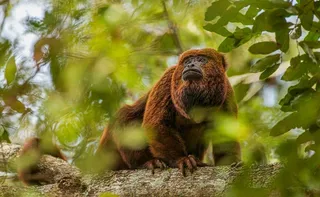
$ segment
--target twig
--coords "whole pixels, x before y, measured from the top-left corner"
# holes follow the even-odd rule
[[[6,18],[6,14],[8,7],[8,6],[4,4],[9,3],[9,1],[7,0],[2,0],[4,1],[0,1],[0,5],[4,5],[3,9],[4,17],[3,15],[3,20],[1,21],[0,28],[1,33],[3,29],[3,28]]]
[[[176,26],[172,20],[170,19],[168,11],[164,0],[162,0],[162,3],[165,16],[168,22],[168,26],[169,28],[172,32],[173,39],[175,44],[179,51],[179,53],[182,53],[183,52],[183,48],[178,34],[178,30]]]
[[[0,0],[0,5],[2,5],[6,3],[9,3],[9,0],[2,0],[1,2]]]

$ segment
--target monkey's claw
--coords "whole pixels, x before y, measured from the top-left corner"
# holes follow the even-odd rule
[[[167,168],[166,162],[165,164],[162,160],[155,158],[153,159],[152,159],[146,162],[143,166],[143,168],[147,168],[147,169],[151,170],[152,174],[154,174],[155,167],[156,168],[160,168],[162,170],[166,168]]]
[[[243,162],[242,161],[238,161],[231,164],[232,169],[233,168],[239,168],[243,166]]]
[[[186,172],[185,167],[187,167],[192,174],[196,169],[197,171],[197,167],[203,167],[208,165],[202,162],[194,156],[192,155],[188,155],[187,157],[183,157],[179,159],[176,163],[177,166],[180,170],[184,177],[185,175],[186,177]]]

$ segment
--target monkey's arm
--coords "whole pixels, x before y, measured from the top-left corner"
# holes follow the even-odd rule
[[[231,139],[221,143],[213,143],[213,152],[215,163],[215,165],[228,165],[241,161],[241,155],[240,146],[239,142],[235,139]],[[225,101],[222,107],[222,112],[224,112],[230,115],[231,116],[237,117],[238,111],[238,109],[236,101],[234,94],[234,92],[229,82],[227,82],[227,93]]]

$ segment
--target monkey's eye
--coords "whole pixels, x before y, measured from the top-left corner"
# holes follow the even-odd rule
[[[197,61],[203,64],[207,63],[208,60],[207,57],[203,56],[198,56],[196,57],[196,61]]]
[[[195,66],[200,67],[204,65],[208,62],[208,58],[206,56],[202,56],[201,55],[197,56],[193,56],[189,57],[184,60],[183,65],[186,67],[193,67]]]
[[[193,58],[191,57],[188,58],[184,60],[184,64],[190,64],[191,63]]]

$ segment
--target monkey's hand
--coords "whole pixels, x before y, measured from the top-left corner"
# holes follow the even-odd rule
[[[179,158],[176,162],[175,161],[172,167],[178,167],[183,175],[184,176],[186,176],[186,168],[184,167],[187,167],[192,174],[197,168],[197,167],[201,167],[208,166],[208,165],[202,162],[194,156],[193,155],[189,155],[187,156]]]
[[[162,170],[166,168],[167,168],[167,167],[166,163],[162,161],[163,160],[156,158],[154,158],[148,161],[144,164],[143,163],[142,168],[146,168],[150,170],[151,170],[152,174],[154,174],[155,167],[156,168],[160,168]]]

